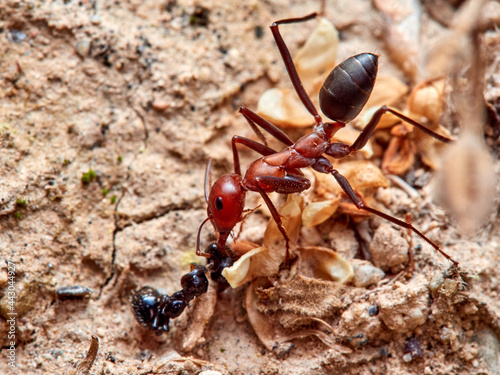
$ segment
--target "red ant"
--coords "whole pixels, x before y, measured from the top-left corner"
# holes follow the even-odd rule
[[[440,141],[447,143],[453,141],[428,129],[424,126],[402,114],[385,106],[378,109],[352,145],[330,141],[331,137],[359,114],[367,102],[375,83],[378,66],[378,56],[370,53],[362,53],[347,59],[334,68],[325,81],[319,94],[319,101],[322,112],[333,121],[324,123],[303,87],[287,47],[279,31],[279,25],[307,21],[316,17],[316,12],[304,17],[287,19],[274,22],[270,27],[295,90],[303,104],[313,117],[316,123],[312,132],[298,139],[295,143],[281,130],[255,113],[243,106],[239,110],[264,144],[239,136],[233,136],[232,145],[235,173],[225,174],[217,180],[207,195],[207,177],[205,181],[205,193],[208,206],[208,217],[199,228],[196,255],[208,256],[200,252],[200,232],[203,225],[210,219],[219,237],[217,245],[222,253],[228,237],[236,224],[242,220],[246,190],[260,193],[286,241],[286,264],[289,260],[289,238],[282,224],[280,214],[266,193],[275,192],[283,194],[298,193],[310,188],[311,183],[301,172],[302,168],[311,167],[318,172],[332,174],[346,195],[357,207],[381,217],[395,224],[413,231],[447,259],[457,265],[459,264],[409,222],[402,221],[366,205],[358,194],[352,188],[346,178],[333,168],[331,163],[323,154],[340,159],[364,147],[375,129],[383,114],[389,112]],[[241,173],[237,148],[238,143],[243,145],[263,155],[249,166],[244,177]],[[287,146],[284,150],[278,152],[268,147],[264,137],[257,126],[264,130]]]

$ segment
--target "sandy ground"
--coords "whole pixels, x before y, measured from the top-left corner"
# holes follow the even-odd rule
[[[128,299],[132,290],[148,284],[170,293],[180,289],[179,280],[194,259],[197,228],[207,215],[203,192],[204,170],[208,158],[214,159],[214,175],[233,170],[230,143],[232,134],[252,134],[236,111],[242,103],[255,110],[259,96],[268,88],[291,86],[267,25],[274,20],[319,11],[319,2],[285,1],[90,1],[3,1],[0,5],[0,109],[0,367],[5,374],[71,373],[88,351],[92,334],[99,338],[99,350],[90,374],[195,374],[209,370],[232,374],[500,374],[500,244],[497,194],[485,204],[493,208],[486,224],[472,235],[463,237],[449,213],[432,203],[428,191],[417,186],[420,196],[412,199],[395,185],[375,195],[384,209],[401,219],[409,211],[416,225],[461,263],[458,270],[416,237],[416,270],[413,276],[367,287],[346,286],[339,298],[344,305],[321,317],[333,327],[330,347],[314,337],[296,339],[268,350],[259,340],[247,318],[244,302],[245,287],[219,293],[216,309],[190,351],[182,349],[192,327],[191,310],[172,323],[172,333],[158,337],[136,324]],[[381,53],[381,69],[406,78],[395,62],[388,58],[382,16],[369,0],[327,1],[326,15],[341,30],[340,59],[364,51]],[[494,114],[500,107],[499,35],[489,28],[489,37],[483,41],[488,53],[486,77],[490,116],[486,126],[487,151],[493,155],[492,176],[499,170],[499,123]],[[315,25],[314,21],[282,28],[292,53],[303,44]],[[330,246],[358,249],[360,240],[342,219],[331,236]],[[247,240],[261,241],[265,215],[255,212],[247,221]],[[423,10],[422,40],[430,39],[445,28]],[[72,300],[57,292],[69,285],[90,288]],[[15,333],[10,327],[9,285],[15,285]],[[362,224],[370,239],[382,221],[372,218]],[[323,301],[303,299],[308,315]],[[15,370],[9,366],[11,340],[15,349]],[[437,3],[453,15],[454,11],[445,0]],[[256,156],[246,153],[247,162]],[[395,230],[400,239],[405,231]],[[287,131],[294,138],[298,130]]]

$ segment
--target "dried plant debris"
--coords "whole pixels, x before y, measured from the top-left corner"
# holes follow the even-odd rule
[[[280,267],[285,259],[286,253],[285,241],[274,220],[271,218],[265,232],[263,246],[254,248],[246,253],[231,266],[224,269],[222,274],[233,288],[237,287],[262,276],[272,276],[277,275]],[[298,237],[301,224],[301,219],[303,199],[297,195],[290,195],[286,203],[281,207],[280,212],[285,230],[291,241],[292,252]]]
[[[392,137],[384,153],[382,164],[382,168],[384,172],[398,175],[403,175],[413,166],[417,156],[419,156],[422,162],[431,169],[438,169],[440,166],[440,150],[448,146],[410,125],[405,123],[402,123],[391,128],[391,133]],[[415,86],[412,90],[408,98],[407,105],[407,113],[409,117],[417,121],[423,122],[427,128],[437,133],[450,138],[450,132],[439,123],[443,110],[443,95],[445,82],[444,79],[436,79],[422,82]]]
[[[296,260],[290,270],[280,273],[280,268],[285,260],[285,241],[274,220],[270,220],[264,235],[263,247],[256,247],[248,251],[230,267],[224,269],[223,274],[233,288],[250,282],[247,292],[245,305],[249,320],[262,343],[270,349],[279,343],[300,337],[315,336],[329,346],[335,346],[334,341],[325,331],[331,331],[331,327],[321,319],[325,312],[339,309],[343,303],[337,297],[342,285],[350,281],[353,276],[353,269],[347,261],[330,249],[319,247],[297,247],[296,242],[301,226],[303,200],[300,196],[290,195],[287,201],[280,210],[284,227],[292,241],[291,251]],[[271,285],[268,280],[278,278],[277,282]],[[265,285],[270,288],[261,289]]]
[[[353,268],[345,259],[334,251],[330,249],[322,247],[308,246],[310,247],[301,247],[296,250],[299,259],[298,264],[298,273],[301,275],[317,279],[338,282],[342,284],[349,282],[353,276]]]
[[[432,69],[445,72],[450,75],[454,88],[450,95],[451,103],[455,116],[461,127],[461,133],[457,142],[449,147],[443,157],[442,168],[437,175],[434,189],[437,200],[455,216],[461,228],[465,233],[470,234],[477,230],[486,220],[491,213],[492,202],[494,202],[497,178],[493,172],[494,164],[484,140],[484,128],[486,121],[486,113],[483,78],[485,71],[483,53],[479,48],[480,37],[475,26],[484,0],[466,2],[456,16],[449,31],[449,36],[456,42],[445,45],[444,40],[439,44],[442,48],[434,51],[430,58],[433,63]],[[462,64],[471,65],[465,74],[463,70]]]
[[[319,247],[297,247],[296,243],[302,223],[302,210],[303,198],[297,195],[290,195],[287,201],[280,210],[284,227],[292,243],[291,250],[292,256],[298,257],[298,272],[319,279],[338,281],[342,283],[348,282],[352,277],[352,267],[339,255],[330,249]],[[274,220],[270,219],[264,235],[263,246],[259,247],[258,245],[244,254],[230,267],[225,268],[222,273],[230,285],[235,288],[260,277],[272,277],[277,276],[286,256],[285,247],[285,241]],[[297,267],[293,271],[297,273]]]
[[[340,186],[328,175],[315,172],[314,191],[311,202],[304,209],[302,216],[302,221],[304,226],[309,227],[315,226],[325,221],[335,214],[342,215],[342,214],[349,215],[355,218],[364,218],[371,214],[363,210],[360,210],[350,201],[346,198],[342,199],[343,192]],[[380,187],[388,187],[388,182],[379,168],[374,165],[371,161],[360,160],[358,161],[349,161],[340,163],[337,167],[338,171],[348,180],[355,191],[362,196],[369,205],[374,205],[373,195]]]
[[[338,310],[343,303],[336,297],[338,290],[338,284],[298,276],[292,280],[292,284],[282,284],[269,288],[269,283],[265,278],[260,278],[252,282],[247,290],[245,302],[248,318],[261,342],[270,350],[282,343],[293,339],[314,336],[331,348],[346,353],[350,352],[349,348],[344,348],[336,344],[334,339],[331,335],[332,327],[319,317],[327,311]],[[303,292],[313,293],[313,297],[324,297],[322,305],[318,305],[319,299],[309,298]],[[282,302],[287,306],[283,308]]]
[[[81,362],[77,364],[76,368],[72,369],[68,369],[65,373],[67,375],[88,375],[92,366],[96,360],[97,354],[99,347],[99,341],[96,336],[92,336],[90,346],[88,351],[85,357]]]
[[[177,328],[177,334],[182,342],[181,345],[183,351],[190,351],[202,340],[203,333],[206,326],[213,314],[217,300],[217,287],[212,283],[209,285],[208,292],[197,298],[192,303],[194,307],[190,311],[189,318],[183,321],[186,322],[187,326]]]

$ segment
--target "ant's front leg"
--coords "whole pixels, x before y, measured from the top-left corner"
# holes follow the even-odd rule
[[[292,146],[294,142],[280,129],[251,110],[243,106],[240,106],[239,112],[243,115],[249,124],[252,129],[263,142],[267,146],[266,140],[262,133],[257,127],[258,126],[283,143],[288,146]]]
[[[268,147],[259,143],[244,137],[239,136],[235,135],[237,136],[233,136],[232,141],[233,160],[234,162],[235,174],[241,175],[241,171],[238,152],[236,144],[241,144],[255,151],[264,156],[275,154],[276,152],[275,150]]]

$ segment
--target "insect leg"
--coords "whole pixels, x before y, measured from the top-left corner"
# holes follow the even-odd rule
[[[317,124],[322,124],[322,120],[311,100],[305,90],[296,69],[289,51],[279,31],[279,25],[284,24],[303,22],[310,20],[316,17],[318,13],[313,13],[301,18],[293,18],[280,20],[273,23],[270,27],[290,78],[298,96],[306,108],[314,117]]]
[[[356,140],[351,147],[354,150],[359,150],[363,148],[366,144],[375,129],[381,118],[383,114],[387,113],[391,113],[406,122],[438,140],[445,143],[449,143],[454,140],[439,134],[427,128],[423,125],[417,122],[397,111],[385,106],[383,106],[375,112],[370,120]]]
[[[406,222],[393,217],[380,211],[370,207],[364,204],[364,203],[356,193],[350,185],[346,178],[340,174],[337,170],[333,170],[331,173],[337,181],[345,193],[351,201],[355,204],[358,209],[362,209],[369,212],[381,217],[397,225],[410,230],[414,232],[433,247],[437,251],[440,253],[447,259],[454,263],[454,265],[458,265],[458,262],[454,260],[447,254],[437,245],[422,233],[413,226],[411,222]]]
[[[257,125],[277,139],[288,146],[292,146],[294,142],[280,129],[249,109],[243,106],[240,106],[239,112],[243,115],[248,122],[251,127],[260,139],[267,145],[265,138],[258,128],[255,126]]]

